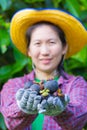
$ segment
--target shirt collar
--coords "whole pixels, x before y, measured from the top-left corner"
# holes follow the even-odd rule
[[[64,74],[66,78],[66,79],[62,76],[59,77],[58,84],[61,85],[68,82],[69,76],[68,74],[64,72]],[[35,74],[34,69],[32,72],[27,75],[27,78],[30,80],[34,80],[35,76]]]

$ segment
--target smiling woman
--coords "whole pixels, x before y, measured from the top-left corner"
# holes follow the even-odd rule
[[[44,80],[42,79],[46,78],[45,80],[52,78],[54,76],[54,72],[56,72],[55,74],[57,75],[57,70],[61,60],[64,55],[66,54],[67,50],[67,45],[65,39],[61,41],[62,38],[60,37],[64,37],[61,35],[65,35],[64,34],[61,29],[50,23],[44,22],[42,22],[32,26],[33,27],[28,30],[26,36],[27,34],[27,40],[29,44],[28,51],[28,57],[29,55],[32,59],[32,63],[33,62],[35,67],[36,77],[40,79],[40,80]],[[30,37],[31,35],[31,39],[29,39]]]
[[[67,74],[63,69],[63,60],[69,57],[78,52],[83,48],[87,41],[87,31],[79,21],[71,15],[63,11],[58,10],[54,9],[36,10],[32,9],[25,9],[16,13],[12,19],[11,24],[10,32],[12,41],[17,48],[24,54],[32,59],[33,68],[32,72],[22,77],[11,79],[4,85],[1,94],[1,111],[5,119],[6,124],[9,130],[39,130],[69,130],[81,130],[87,121],[87,84],[83,77],[79,76],[75,76]],[[55,91],[55,87],[57,88]]]

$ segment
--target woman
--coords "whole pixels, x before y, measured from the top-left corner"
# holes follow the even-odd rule
[[[87,83],[83,78],[79,76],[75,77],[64,72],[63,67],[63,62],[64,58],[68,58],[74,54],[81,50],[82,47],[86,44],[87,40],[87,32],[81,23],[75,18],[69,14],[62,11],[58,10],[47,9],[38,11],[36,10],[24,9],[24,10],[17,12],[14,16],[11,23],[11,28],[10,32],[12,40],[16,47],[24,54],[32,58],[33,71],[29,74],[22,77],[11,79],[4,85],[1,94],[1,111],[5,119],[6,125],[9,130],[34,130],[38,129],[49,130],[81,130],[87,121],[87,99],[86,101],[87,93],[86,95],[87,89]],[[52,78],[54,82],[57,81],[59,89],[61,92],[62,97],[56,92],[52,94],[47,97],[42,98],[41,91],[38,92],[34,89],[38,88],[38,83],[44,82],[44,86],[49,80],[50,82]],[[33,92],[32,88],[34,88]],[[35,85],[37,86],[32,86]]]

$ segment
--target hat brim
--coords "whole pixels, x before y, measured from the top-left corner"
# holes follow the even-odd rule
[[[63,11],[57,10],[48,9],[37,11],[39,10],[29,9],[25,9],[16,13],[13,17],[11,22],[10,33],[12,41],[15,45],[23,54],[27,55],[27,50],[26,35],[25,37],[27,29],[34,24],[41,21],[45,21],[50,22],[56,25],[57,25],[64,31],[66,38],[67,43],[69,48],[67,53],[66,58],[68,58],[76,53],[82,49],[87,42],[87,32],[83,25],[82,26],[81,22],[71,15]]]

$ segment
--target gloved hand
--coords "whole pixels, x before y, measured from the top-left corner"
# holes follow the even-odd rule
[[[57,97],[53,96],[49,96],[47,99],[43,99],[41,103],[39,104],[38,105],[38,109],[39,113],[42,113],[49,116],[54,116],[58,115],[62,112],[63,112],[69,102],[69,96],[67,95],[65,95],[62,97],[55,96]]]
[[[20,109],[21,110],[26,113],[29,114],[37,114],[37,106],[40,102],[41,101],[41,97],[42,96],[38,95],[37,91],[34,91],[27,89],[22,88],[18,90],[16,94],[16,99],[18,106]]]

